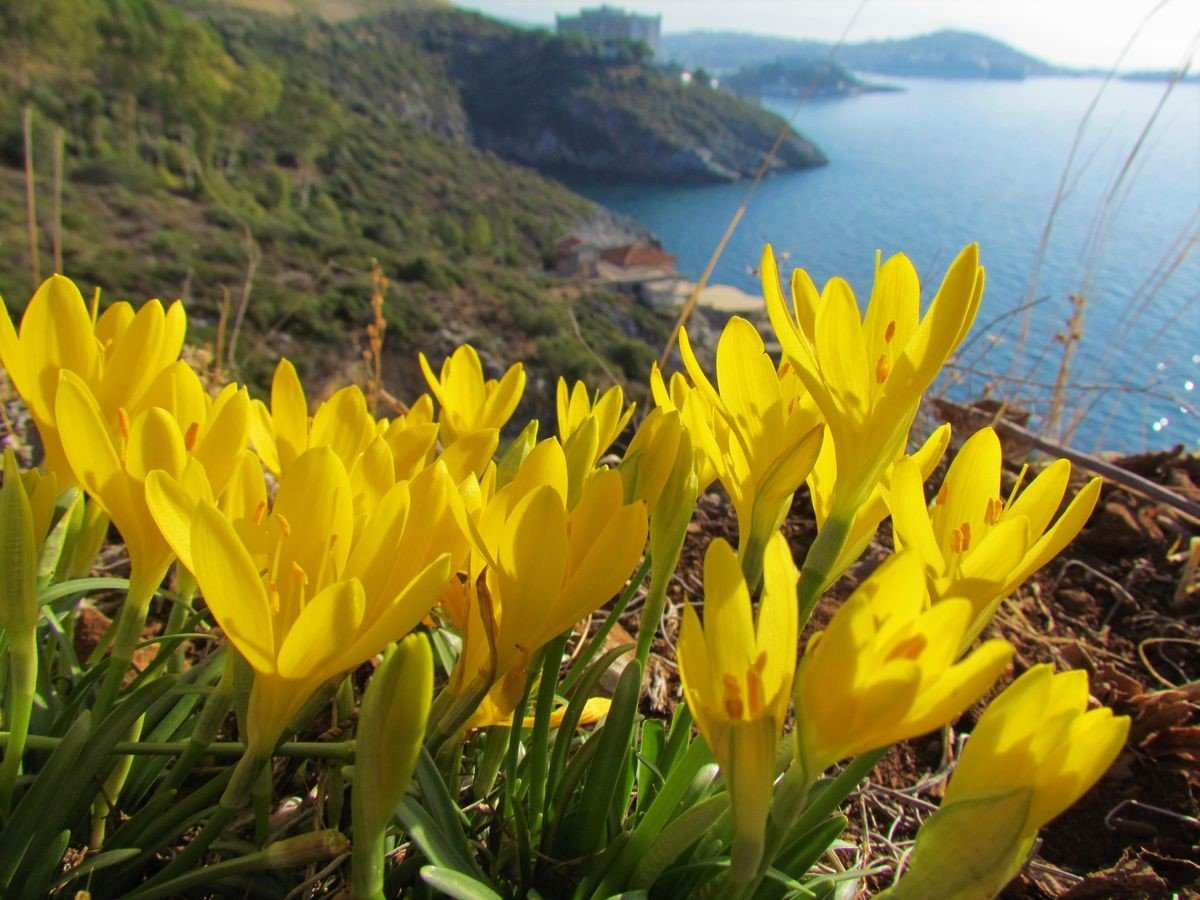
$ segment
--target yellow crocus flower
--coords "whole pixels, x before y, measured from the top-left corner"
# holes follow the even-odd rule
[[[668,385],[656,363],[652,366],[650,381],[652,395],[658,408],[667,411],[679,412],[688,434],[702,434],[715,431],[714,410],[701,391],[688,384],[686,376],[680,372],[673,372]],[[718,478],[716,461],[708,456],[704,442],[692,442],[700,493],[704,491]]]
[[[1089,709],[1088,676],[1082,669],[1055,674],[1049,664],[1033,666],[989,704],[971,734],[949,782],[939,811],[922,826],[907,872],[885,896],[895,900],[936,895],[960,900],[993,897],[1018,873],[1030,851],[1039,829],[1078,800],[1108,769],[1125,744],[1131,721],[1126,716],[1114,717],[1108,707]]]
[[[795,590],[798,574],[785,538],[778,531],[769,539],[765,553],[763,590],[756,621],[753,613],[750,594],[736,554],[724,539],[715,539],[707,549],[704,565],[704,624],[689,603],[686,607],[676,650],[684,694],[699,729],[720,766],[730,794],[734,823],[732,869],[735,880],[745,881],[754,875],[761,859],[775,773],[775,759],[788,708],[796,657],[798,618]]]
[[[145,493],[145,480],[152,471],[163,470],[182,483],[193,497],[218,496],[235,471],[246,442],[249,408],[247,392],[231,383],[214,399],[208,397],[194,372],[181,361],[163,370],[143,396],[141,404],[130,409],[119,408],[109,421],[88,385],[71,371],[63,371],[56,399],[56,412],[67,458],[84,489],[104,508],[126,543],[131,565],[131,595],[147,603],[175,556],[149,513]]]
[[[567,507],[567,460],[556,438],[540,442],[525,459],[512,481],[496,492],[478,514],[478,522],[471,524],[473,551],[466,583],[450,585],[442,601],[462,636],[463,648],[451,677],[450,690],[460,698],[491,689],[491,707],[476,709],[471,726],[512,714],[524,684],[527,665],[540,648],[611,598],[625,583],[640,557],[647,537],[647,516],[644,502],[625,503],[622,476],[614,470],[602,470],[587,481],[574,508]]]
[[[991,640],[957,663],[963,635],[971,624],[972,608],[967,600],[947,600],[931,607],[919,556],[903,551],[879,567],[838,610],[826,629],[811,637],[796,673],[796,707],[798,755],[809,782],[839,760],[925,733],[950,721],[982,696],[1007,666],[1013,650],[1005,641]]]
[[[214,618],[255,672],[248,713],[248,756],[267,757],[286,726],[321,684],[366,660],[411,630],[427,613],[451,574],[451,549],[460,537],[450,506],[457,494],[444,467],[433,467],[416,480],[393,485],[355,538],[353,494],[346,469],[332,448],[320,446],[302,453],[284,473],[271,510],[261,506],[248,519],[232,520],[207,499],[198,503],[184,533],[174,516],[162,522],[183,563],[192,571]]]
[[[820,413],[810,401],[792,366],[785,364],[778,369],[765,351],[764,342],[752,324],[741,317],[730,318],[718,343],[716,355],[717,387],[708,380],[692,349],[686,329],[680,332],[680,350],[688,375],[715,412],[713,429],[704,428],[695,417],[687,421],[694,441],[712,461],[734,507],[738,521],[739,553],[750,582],[757,582],[766,541],[782,524],[794,493],[808,475],[819,453],[823,432]]]
[[[258,400],[253,401],[253,413],[250,424],[250,440],[267,469],[279,476],[305,451],[317,446],[331,446],[348,470],[377,435],[377,423],[369,412],[363,392],[355,384],[342,389],[319,405],[310,420],[308,400],[293,364],[285,358],[277,364],[272,383],[270,408]]]
[[[833,489],[829,518],[845,524],[902,452],[922,395],[965,335],[976,316],[984,285],[984,271],[978,264],[978,246],[970,245],[957,256],[924,317],[920,317],[920,288],[914,267],[901,253],[877,266],[875,283],[865,317],[861,316],[851,287],[841,278],[832,278],[819,295],[806,271],[795,269],[791,282],[793,307],[790,311],[784,298],[772,249],[768,244],[762,258],[762,278],[769,317],[787,359],[791,361],[825,417],[836,454],[837,482]]]
[[[94,708],[103,716],[111,706],[130,663],[154,593],[175,556],[150,513],[146,493],[148,475],[163,470],[179,483],[181,493],[192,500],[219,495],[238,467],[246,441],[249,406],[247,392],[230,383],[215,400],[207,396],[195,373],[181,360],[162,370],[133,409],[118,408],[113,421],[108,421],[88,385],[71,371],[63,371],[56,397],[56,411],[65,453],[78,481],[108,515],[125,542],[130,562],[130,586],[116,623],[109,669]]]
[[[856,510],[840,553],[819,589],[823,592],[862,555],[877,531],[879,524],[890,514],[884,494],[890,484],[896,464],[886,470],[880,483],[874,487],[866,501]],[[833,490],[836,483],[836,451],[832,440],[827,434],[816,462],[807,480],[818,529],[823,528],[832,511]],[[941,461],[950,442],[950,425],[943,425],[934,431],[926,441],[911,456],[923,480],[928,479]]]
[[[1070,462],[1060,459],[1043,470],[1023,491],[1005,500],[1001,493],[1002,451],[996,432],[986,427],[967,440],[953,461],[932,506],[926,506],[921,476],[911,461],[898,462],[888,495],[897,547],[912,548],[923,560],[934,601],[954,596],[970,600],[973,610],[972,626],[964,637],[964,647],[978,635],[1003,599],[1065,548],[1087,521],[1098,499],[1102,479],[1094,478],[1083,487],[1058,518],[1054,520],[1067,488],[1071,470]]]
[[[56,401],[62,371],[72,372],[91,390],[104,422],[114,422],[119,408],[128,410],[138,404],[144,391],[180,354],[187,322],[182,305],[176,301],[165,311],[157,299],[147,302],[135,313],[128,302],[113,304],[96,320],[75,285],[65,276],[55,275],[43,282],[25,308],[18,334],[0,297],[0,358],[39,431],[45,453],[45,469],[56,474],[61,489],[76,483],[75,475],[63,451]]]
[[[572,438],[588,418],[594,417],[597,423],[595,448],[592,453],[591,465],[595,463],[608,449],[625,428],[633,416],[636,404],[625,407],[623,389],[617,384],[601,394],[597,391],[594,396],[590,396],[584,383],[578,380],[569,391],[566,378],[560,377],[557,384],[556,403],[559,438],[564,447],[569,447]]]
[[[485,380],[479,355],[470,344],[460,345],[443,363],[440,376],[435,374],[424,354],[419,354],[419,363],[429,385],[441,408],[439,420],[444,441],[451,442],[460,437],[487,428],[502,428],[514,412],[524,391],[526,376],[521,363],[512,364],[500,379]]]
[[[423,394],[412,404],[407,413],[389,420],[380,420],[377,425],[380,434],[389,447],[392,455],[396,480],[406,480],[413,477],[433,460],[439,428],[434,419],[433,401],[428,394]]]

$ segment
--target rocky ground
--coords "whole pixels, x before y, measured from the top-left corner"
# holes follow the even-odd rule
[[[989,631],[1017,647],[1012,678],[1035,663],[1052,662],[1058,668],[1086,668],[1095,700],[1134,718],[1128,745],[1107,776],[1071,809],[1044,829],[1035,857],[1003,896],[1013,899],[1200,896],[1200,579],[1200,522],[1110,482],[1088,526],[1070,547],[1005,604]],[[962,733],[970,730],[978,713],[975,709],[948,731],[896,746],[846,808],[862,854],[841,860],[846,867],[887,867],[867,888],[885,886],[920,824],[939,801]],[[737,539],[733,511],[720,493],[703,497],[672,590],[671,607],[651,665],[654,690],[646,700],[647,714],[669,713],[679,695],[673,649],[684,596],[702,595],[701,566],[704,549],[714,536]],[[1195,501],[1200,498],[1200,456],[1175,451],[1120,458],[1114,462]],[[809,629],[822,628],[843,596],[891,549],[886,522],[874,546],[817,610]],[[816,532],[805,496],[799,495],[785,526],[794,547],[805,547]],[[636,607],[623,618],[630,631],[636,628]]]

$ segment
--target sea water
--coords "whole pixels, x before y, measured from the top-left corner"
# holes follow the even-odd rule
[[[1200,86],[1062,78],[1014,82],[893,80],[903,91],[804,104],[766,101],[827,153],[829,166],[767,178],[750,198],[746,213],[711,278],[756,293],[762,244],[772,242],[785,274],[800,265],[820,284],[833,275],[846,277],[864,303],[873,277],[875,251],[907,254],[920,274],[927,302],[958,249],[976,240],[988,275],[984,303],[957,367],[949,395],[966,400],[986,394],[1018,401],[1035,413],[1033,426],[1084,449],[1135,451],[1178,444],[1200,446]],[[747,191],[747,183],[706,187],[580,185],[585,194],[651,228],[687,275],[698,276]],[[1081,332],[1067,370],[1065,408],[1057,423],[1043,422],[1062,361],[1073,295],[1085,297]],[[1026,306],[1029,318],[1027,338],[1021,341]]]

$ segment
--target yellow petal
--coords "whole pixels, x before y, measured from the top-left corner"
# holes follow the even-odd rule
[[[162,305],[155,299],[144,304],[109,348],[106,354],[103,376],[95,394],[102,408],[110,409],[120,406],[131,407],[154,379],[171,361],[161,362],[163,339],[166,325]]]
[[[176,477],[180,476],[187,458],[187,453],[178,423],[163,409],[156,407],[146,411],[133,421],[127,446],[127,472],[135,479],[143,480],[150,471],[161,469]]]
[[[448,445],[439,458],[446,466],[455,482],[460,482],[470,474],[480,475],[491,461],[499,444],[499,430],[495,428],[484,428],[477,431],[462,435]]]
[[[212,405],[199,438],[192,450],[192,454],[202,466],[211,483],[214,493],[221,494],[234,476],[241,459],[241,451],[246,447],[249,435],[250,407],[248,391],[231,384],[225,386]]]
[[[313,418],[308,438],[309,446],[325,445],[331,447],[348,470],[375,434],[375,422],[367,409],[365,397],[359,387],[351,385],[336,392],[318,408]]]
[[[323,681],[338,674],[342,668],[335,666],[343,652],[356,638],[365,612],[366,598],[361,583],[355,579],[329,584],[308,602],[284,638],[278,653],[278,671],[280,676],[292,679],[311,678]]]
[[[705,602],[704,613],[705,632],[708,642],[708,654],[713,666],[719,673],[730,674],[742,680],[748,667],[754,663],[756,640],[753,624],[750,598],[736,553],[724,539],[718,538],[711,542],[705,554],[704,569]]]
[[[307,400],[295,369],[289,360],[282,358],[275,369],[271,392],[271,417],[276,448],[281,471],[285,470],[309,447],[308,435],[309,429]]]
[[[212,503],[211,494],[198,496],[190,492],[172,475],[162,470],[150,472],[146,479],[145,494],[148,507],[160,532],[184,568],[194,573],[191,546],[192,523],[198,503],[202,500]]]
[[[371,598],[373,602],[368,606],[362,627],[353,641],[343,646],[342,655],[330,661],[330,668],[335,672],[352,668],[384,649],[386,645],[403,637],[419,624],[432,608],[451,576],[450,556],[444,553],[432,562],[405,586],[399,595],[379,602],[379,598]]]
[[[815,322],[815,337],[816,353],[827,388],[842,415],[851,417],[853,421],[861,421],[865,416],[872,382],[868,380],[868,372],[876,369],[872,360],[869,369],[865,348],[862,342],[862,325],[856,300],[849,285],[840,278],[833,278],[825,286]],[[832,426],[838,421],[830,410],[824,410]],[[819,403],[821,395],[815,395]]]
[[[263,464],[269,471],[278,476],[281,472],[279,457],[271,414],[263,402],[256,399],[251,401],[251,410],[248,429],[250,442]]]
[[[1056,522],[1032,547],[1018,570],[1014,572],[1006,588],[1009,593],[1035,572],[1060,553],[1086,524],[1099,498],[1102,480],[1095,477],[1079,492]]]
[[[190,544],[194,573],[210,610],[220,626],[253,668],[260,673],[273,673],[275,669],[275,641],[269,602],[257,569],[230,523],[212,504],[201,502],[197,508],[192,524]]]

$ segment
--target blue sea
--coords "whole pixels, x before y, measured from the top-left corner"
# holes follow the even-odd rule
[[[920,274],[927,301],[956,252],[967,242],[978,241],[988,277],[983,306],[947,391],[958,400],[990,395],[1017,400],[1035,413],[1034,427],[1086,450],[1138,451],[1175,445],[1200,446],[1200,86],[1113,82],[1096,79],[1037,79],[1020,82],[892,80],[904,90],[813,103],[767,102],[827,153],[829,166],[767,178],[757,191],[711,280],[758,293],[757,270],[763,243],[772,242],[786,272],[800,265],[820,284],[835,274],[848,278],[863,303],[870,290],[875,250],[907,253]],[[688,276],[698,277],[747,190],[743,183],[710,187],[577,186],[584,194],[652,229]],[[1052,428],[1042,421],[1061,361],[1072,295],[1085,297],[1081,336],[1069,365],[1065,416]],[[1025,306],[1030,322],[1027,341],[1020,341]],[[1039,246],[1048,227],[1050,236],[1039,268]]]

